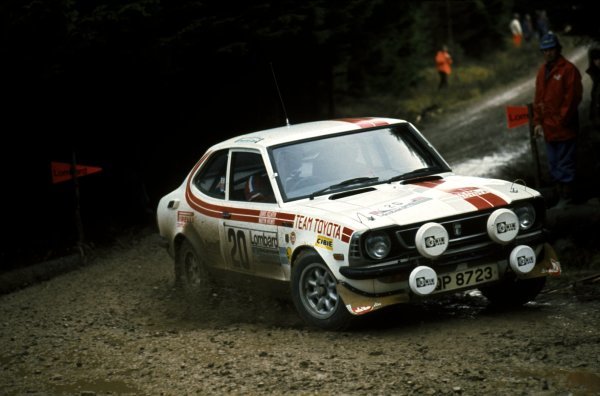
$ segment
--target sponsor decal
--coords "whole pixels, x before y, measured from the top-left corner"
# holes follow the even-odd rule
[[[333,239],[320,235],[318,235],[315,245],[316,247],[320,247],[324,248],[328,250],[333,250]]]
[[[340,239],[345,242],[349,242],[349,238],[353,231],[347,228],[335,223],[320,219],[301,215],[296,215],[294,222],[294,228],[300,230],[311,231],[330,238]]]
[[[246,137],[236,140],[236,143],[257,143],[263,140],[263,138],[257,137]]]
[[[511,231],[513,231],[517,229],[517,227],[516,223],[512,223],[500,222],[496,224],[497,231],[499,234],[504,233]]]
[[[416,280],[416,286],[419,288],[430,286],[433,286],[435,283],[435,279],[431,278],[421,277],[417,277]]]
[[[271,211],[263,211],[261,210],[259,214],[258,224],[263,224],[274,225],[277,217],[277,212]]]
[[[360,306],[358,307],[352,307],[352,311],[356,314],[359,314],[368,312],[372,310],[374,308],[371,306]]]
[[[554,276],[560,276],[561,274],[561,266],[559,261],[551,257],[550,262],[553,268],[549,268],[547,271],[549,275]]]
[[[192,223],[194,218],[194,213],[190,211],[178,211],[177,214],[177,226],[183,226],[183,225],[188,223]]]
[[[505,200],[483,188],[473,187],[465,187],[463,188],[451,189],[447,190],[441,189],[443,191],[454,195],[470,203],[478,209],[486,209],[498,206],[502,206],[508,204]]]
[[[292,245],[294,245],[296,241],[296,236],[295,232],[291,232],[290,237],[290,241]]]
[[[518,257],[517,258],[517,265],[520,267],[535,263],[534,262],[534,257],[520,256]]]
[[[255,255],[270,255],[277,254],[278,250],[278,244],[277,233],[273,232],[260,231],[254,230],[250,230],[250,235],[252,250]]]
[[[383,216],[387,216],[402,210],[404,210],[419,204],[423,203],[432,199],[433,198],[424,197],[420,196],[411,199],[407,202],[402,201],[389,203],[380,208],[370,212],[368,213],[372,215]]]
[[[425,237],[425,247],[427,248],[431,248],[445,244],[445,238],[443,237],[427,236],[429,237]]]
[[[359,315],[367,313],[372,311],[382,306],[382,303],[378,302],[376,302],[372,305],[368,305],[356,306],[354,307],[350,304],[346,305],[346,307],[350,309],[354,314]]]
[[[289,265],[290,261],[291,249],[282,247],[280,247],[279,250],[279,263],[282,265]]]

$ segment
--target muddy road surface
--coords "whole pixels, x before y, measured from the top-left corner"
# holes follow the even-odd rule
[[[117,394],[154,395],[209,394],[312,394],[483,395],[600,395],[600,302],[597,283],[576,281],[590,274],[566,270],[563,278],[550,279],[544,294],[522,308],[504,312],[489,310],[486,299],[474,293],[467,295],[458,294],[432,303],[404,306],[377,312],[348,332],[328,332],[304,326],[290,302],[223,289],[210,301],[186,302],[175,289],[171,261],[151,229],[106,252],[99,252],[88,266],[0,297],[0,395],[94,395]]]

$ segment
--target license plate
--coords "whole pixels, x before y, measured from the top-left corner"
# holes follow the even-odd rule
[[[441,292],[456,289],[468,287],[492,281],[498,279],[498,270],[496,265],[490,264],[492,265],[485,265],[471,268],[450,273],[442,274],[438,274],[438,282],[434,292]]]

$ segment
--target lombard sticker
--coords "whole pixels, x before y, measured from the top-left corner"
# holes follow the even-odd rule
[[[333,250],[333,239],[331,238],[326,237],[322,235],[318,235],[315,245],[316,247],[320,247],[329,250]]]
[[[254,230],[250,230],[250,235],[252,250],[254,255],[274,255],[278,254],[278,244],[277,233],[273,232],[260,231]]]
[[[178,211],[177,214],[177,226],[180,227],[188,223],[192,223],[194,218],[194,212],[188,211]]]
[[[291,232],[290,235],[290,242],[293,246],[295,244],[296,240],[296,234],[295,232]]]
[[[403,210],[407,209],[425,202],[431,200],[432,198],[420,196],[412,199],[406,202],[402,201],[389,203],[380,208],[370,212],[368,213],[372,215],[383,216],[387,216],[397,212]]]

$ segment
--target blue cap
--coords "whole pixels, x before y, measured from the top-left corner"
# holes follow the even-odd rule
[[[540,41],[540,50],[542,50],[560,47],[560,43],[557,36],[552,32],[549,32],[544,35]]]

